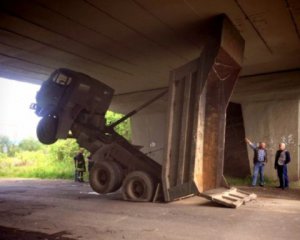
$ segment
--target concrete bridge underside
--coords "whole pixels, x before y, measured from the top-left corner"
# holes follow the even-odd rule
[[[30,0],[26,1],[16,0],[1,0],[0,5],[0,77],[36,83],[42,83],[54,69],[64,67],[85,73],[108,84],[116,90],[116,95],[112,106],[113,110],[125,113],[149,98],[168,85],[170,71],[200,56],[206,37],[201,30],[213,16],[223,13],[227,14],[230,19],[246,41],[244,60],[241,76],[231,100],[235,105],[231,103],[231,110],[228,114],[232,125],[228,124],[227,134],[225,170],[232,174],[238,173],[249,174],[252,164],[252,154],[242,141],[244,134],[254,141],[265,140],[269,146],[270,158],[266,173],[271,179],[276,177],[273,167],[273,160],[278,142],[286,142],[293,158],[290,168],[290,174],[293,179],[300,179],[299,133],[300,59],[300,2],[296,0],[231,0],[227,1],[217,0],[175,0],[171,1],[151,0],[118,0],[108,1],[86,0]],[[132,117],[133,142],[145,146],[144,151],[160,162],[165,139],[166,99],[162,99],[138,115]]]

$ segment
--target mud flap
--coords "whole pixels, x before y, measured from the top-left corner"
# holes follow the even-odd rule
[[[215,189],[204,192],[198,194],[199,196],[204,197],[214,202],[227,207],[233,208],[237,208],[244,204],[253,200],[257,199],[257,195],[253,193],[249,193],[238,189],[236,188],[224,189],[226,188],[219,188]]]

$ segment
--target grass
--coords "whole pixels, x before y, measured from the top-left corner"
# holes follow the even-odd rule
[[[229,185],[232,186],[250,186],[252,181],[252,176],[248,176],[245,178],[238,178],[228,177],[227,175],[226,179]],[[270,180],[269,178],[265,177],[265,185],[270,187],[274,187],[279,185],[278,180]],[[295,189],[300,188],[300,180],[296,181],[291,181],[290,184],[290,188]]]
[[[67,160],[58,161],[54,159],[49,155],[43,151],[39,151],[33,152],[26,151],[18,154],[14,157],[0,157],[0,177],[13,177],[30,178],[53,179],[73,179],[74,172],[73,159]]]
[[[300,188],[300,180],[293,182],[290,183],[290,187],[293,188]]]
[[[248,176],[245,178],[236,178],[227,176],[225,177],[227,181],[230,186],[247,186],[251,185],[252,180],[252,176]],[[275,186],[277,185],[277,181],[271,180],[269,178],[265,177],[265,185],[271,186]]]

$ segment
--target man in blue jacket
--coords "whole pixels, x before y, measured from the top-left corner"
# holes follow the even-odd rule
[[[279,149],[276,153],[275,158],[275,166],[274,166],[277,171],[278,176],[280,184],[281,185],[277,188],[282,188],[284,191],[284,189],[289,187],[289,181],[288,176],[287,165],[291,160],[290,154],[286,149],[286,144],[284,143],[280,143],[279,145]]]
[[[245,140],[254,151],[254,156],[253,160],[254,168],[253,172],[252,185],[253,187],[256,186],[256,185],[258,174],[260,175],[260,186],[264,187],[264,169],[265,165],[267,162],[267,154],[266,145],[264,142],[260,142],[258,146],[250,141],[248,138],[245,138]]]

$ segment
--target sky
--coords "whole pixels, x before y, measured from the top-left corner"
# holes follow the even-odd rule
[[[35,114],[29,107],[31,103],[35,103],[35,96],[40,87],[39,85],[18,81],[8,79],[0,78],[0,135],[4,135],[9,137],[12,141],[17,142],[25,138],[29,138],[31,137],[36,139],[36,127],[38,123],[39,119]]]

